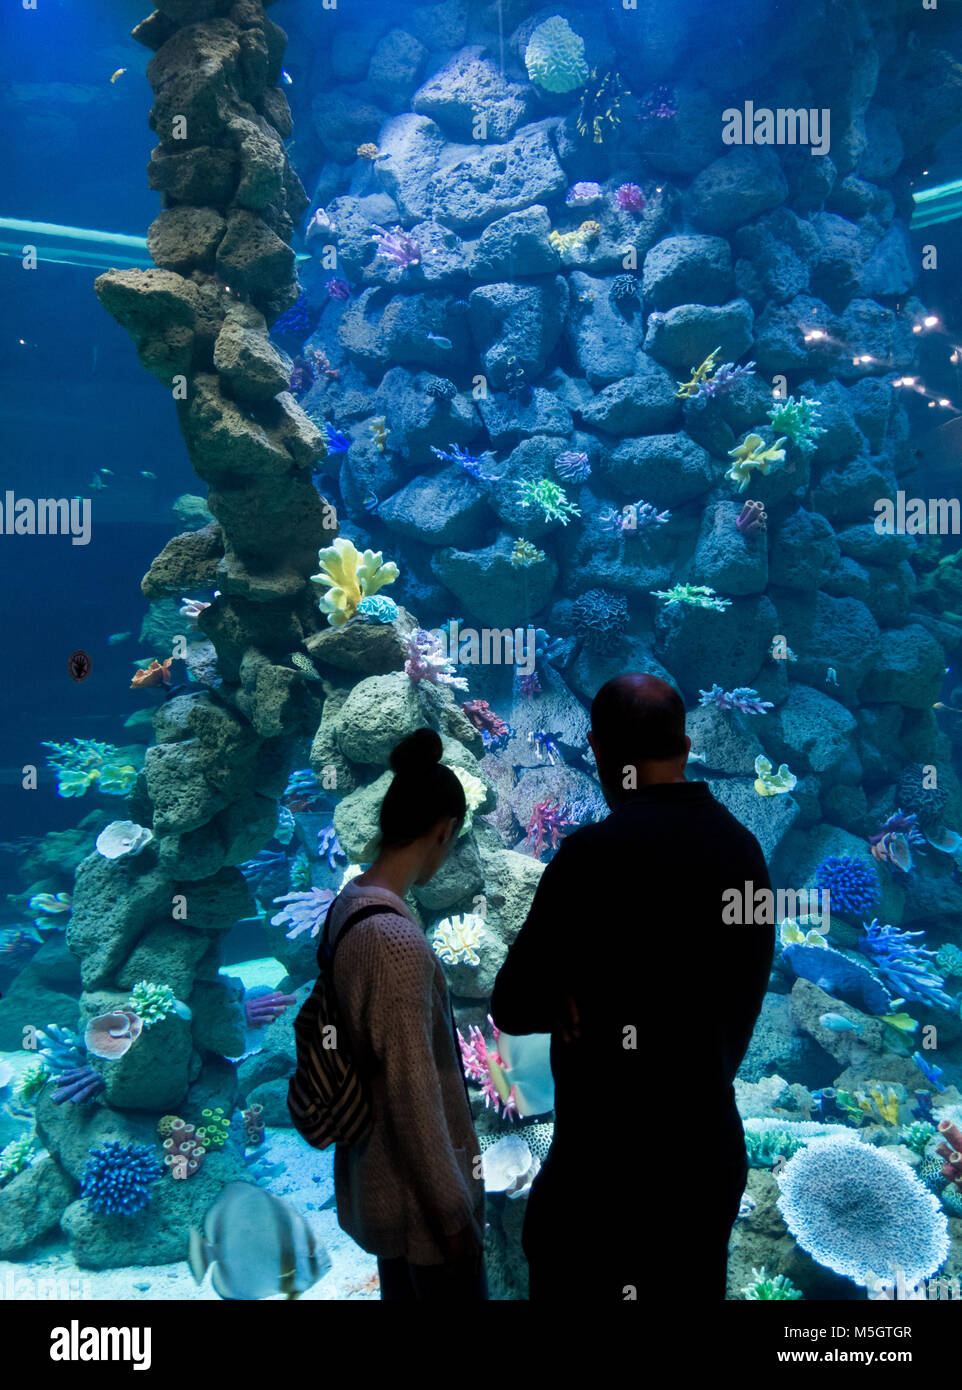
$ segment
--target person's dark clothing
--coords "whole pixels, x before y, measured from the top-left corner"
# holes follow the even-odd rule
[[[439,1265],[415,1265],[403,1258],[387,1259],[377,1258],[381,1301],[432,1301],[460,1303],[487,1300],[488,1294],[483,1261],[479,1254],[477,1258],[468,1256],[449,1260]]]
[[[529,1197],[524,1233],[533,1300],[573,1298],[624,1299],[626,1287],[643,1300],[666,1285],[696,1300],[724,1298],[726,1246],[747,1174],[743,1132],[734,1102],[733,1079],[744,1055],[766,990],[774,948],[773,925],[727,925],[722,917],[724,891],[770,889],[768,870],[758,842],[712,794],[705,782],[679,782],[639,789],[601,824],[584,827],[567,837],[541,878],[530,912],[496,979],[490,1010],[494,1023],[508,1034],[551,1032],[551,1061],[556,1087],[554,1141]],[[582,1037],[565,1044],[558,1029],[567,997],[575,998]]]

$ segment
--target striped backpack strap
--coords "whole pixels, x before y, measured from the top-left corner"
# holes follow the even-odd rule
[[[296,1069],[289,1083],[288,1107],[295,1129],[314,1147],[322,1149],[335,1142],[358,1143],[367,1135],[373,1119],[367,1089],[351,1053],[333,986],[333,962],[337,947],[354,926],[371,917],[385,912],[384,904],[360,908],[347,919],[333,944],[328,940],[329,910],[318,952],[320,973],[311,993],[295,1019]],[[329,1029],[339,1042],[333,1049],[325,1045]]]

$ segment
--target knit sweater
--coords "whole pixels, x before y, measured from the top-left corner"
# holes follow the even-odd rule
[[[353,926],[334,956],[334,988],[359,1069],[369,1083],[374,1121],[372,1132],[361,1145],[337,1145],[335,1155],[335,1193],[339,1224],[363,1249],[382,1258],[405,1258],[417,1265],[437,1265],[445,1260],[439,1240],[473,1225],[482,1237],[484,1192],[476,1157],[480,1152],[468,1103],[458,1046],[454,1038],[446,982],[441,965],[403,901],[389,890],[352,883],[347,884],[331,908],[332,941],[353,911],[383,902],[385,910]]]

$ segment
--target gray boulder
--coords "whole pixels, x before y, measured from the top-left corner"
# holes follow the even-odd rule
[[[753,339],[754,314],[747,300],[737,299],[717,307],[685,304],[663,313],[657,311],[649,315],[644,347],[646,352],[664,365],[687,375],[696,368],[717,348],[722,352],[719,361],[736,361],[750,349]]]
[[[697,174],[683,196],[682,203],[690,222],[699,229],[716,234],[724,234],[783,203],[788,195],[788,187],[778,159],[769,148],[741,146],[734,148],[704,168]]]
[[[734,288],[731,251],[727,241],[719,237],[692,234],[666,237],[654,245],[645,257],[642,282],[644,300],[647,309],[667,310],[682,304],[718,305],[730,300]]]

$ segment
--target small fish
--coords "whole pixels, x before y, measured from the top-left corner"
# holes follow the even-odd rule
[[[263,1188],[249,1183],[230,1183],[205,1217],[203,1231],[191,1229],[188,1260],[195,1282],[202,1283],[208,1269],[212,1269],[212,1286],[221,1298],[232,1300],[260,1300],[281,1293],[289,1300],[300,1297],[331,1269],[331,1260],[299,1212]]]
[[[141,470],[139,474],[142,478],[150,480],[155,480],[157,477],[156,473],[148,470]]]
[[[114,71],[109,80],[111,84],[115,84],[119,78],[125,74],[128,70],[126,67],[121,67]]]
[[[862,1031],[862,1025],[854,1022],[839,1013],[829,1012],[820,1016],[818,1021],[821,1026],[831,1031],[838,1032],[852,1031],[858,1033]]]
[[[283,84],[289,86],[293,84],[293,79],[287,71],[282,69],[280,74]]]
[[[756,1206],[756,1201],[749,1193],[744,1192],[741,1198],[739,1208],[737,1219],[744,1219],[751,1215]]]
[[[111,646],[118,645],[130,639],[132,635],[131,631],[112,633],[107,639],[107,644]]]
[[[362,505],[365,511],[374,512],[379,506],[379,500],[375,491],[369,491],[362,500]]]
[[[430,332],[427,335],[428,340],[434,343],[444,350],[453,350],[453,344],[450,338]]]
[[[103,467],[101,467],[96,471],[100,474],[104,476],[114,476],[113,470]]]

